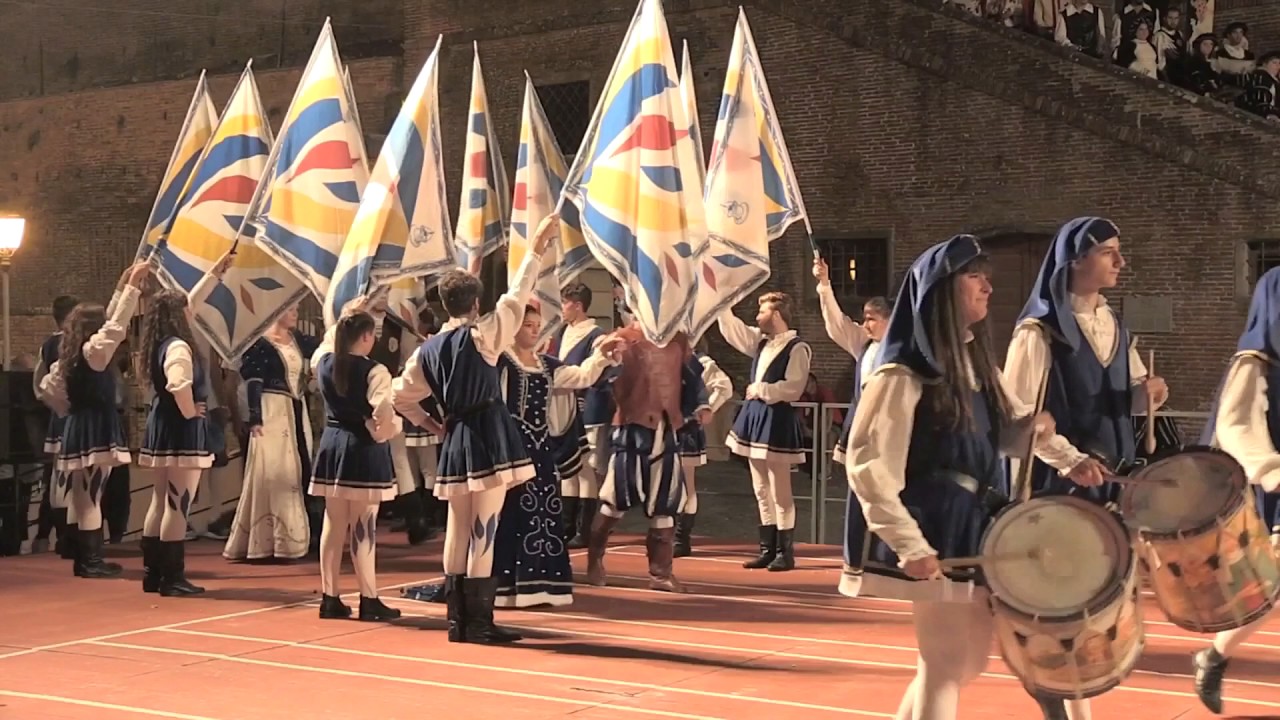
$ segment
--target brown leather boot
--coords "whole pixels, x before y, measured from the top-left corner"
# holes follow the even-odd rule
[[[602,587],[606,585],[607,575],[604,563],[604,558],[609,538],[620,519],[597,512],[591,522],[588,540],[588,559],[587,584]]]
[[[650,580],[648,589],[676,593],[684,593],[684,586],[673,576],[673,559],[675,527],[660,528],[650,528],[646,540],[646,551],[648,559]]]

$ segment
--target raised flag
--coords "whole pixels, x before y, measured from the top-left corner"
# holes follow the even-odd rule
[[[454,239],[458,264],[466,268],[477,254],[481,257],[487,256],[502,246],[506,239],[511,215],[510,201],[511,195],[508,178],[493,126],[492,117],[488,104],[478,50],[475,45],[468,127],[464,152],[465,160],[462,178],[458,224]]]
[[[701,191],[697,186],[698,170],[691,143],[687,142],[689,124],[676,82],[676,65],[660,0],[642,0],[632,21],[566,183],[563,199],[580,210],[583,234],[593,255],[624,289],[626,302],[649,340],[663,347],[679,332],[687,330],[695,283],[693,255],[705,240]]]
[[[688,40],[683,42],[680,81],[680,94],[685,110],[688,121],[688,141],[693,145],[693,152],[697,159],[697,166],[699,171],[698,182],[698,188],[704,188],[706,173],[706,157],[702,141],[696,96],[693,70],[689,51]]]
[[[159,252],[158,278],[167,286],[190,292],[214,264],[234,247],[236,256],[220,282],[204,303],[192,309],[196,325],[222,359],[234,362],[267,328],[284,309],[304,297],[307,291],[294,275],[240,233],[255,190],[266,170],[273,137],[251,68],[245,68],[203,154],[168,235]]]
[[[698,257],[699,289],[691,318],[692,335],[697,338],[724,312],[754,292],[770,275],[769,244],[783,235],[791,224],[806,218],[805,208],[745,13],[740,10],[728,67],[705,186],[707,242]]]
[[[256,230],[255,243],[298,276],[308,290],[323,302],[367,180],[360,160],[359,133],[331,25],[326,21],[286,115],[269,163],[269,171],[256,193],[250,220]]]
[[[408,95],[382,147],[354,221],[343,247],[324,307],[326,322],[333,323],[346,302],[385,284],[390,284],[389,304],[401,309],[417,301],[414,276],[434,275],[456,266],[451,239],[450,219],[446,210],[445,187],[439,140],[438,69],[440,43],[439,39]],[[416,330],[416,321],[409,328]]]
[[[208,91],[205,73],[202,71],[164,175],[137,252],[137,259],[148,257],[162,240],[170,225],[218,120],[217,113]]]
[[[531,235],[545,218],[553,212],[559,198],[567,168],[531,79],[527,74],[512,208],[510,242],[508,253],[508,283],[512,282],[532,243]],[[561,286],[557,272],[561,251],[544,254],[532,295],[542,318],[540,342],[557,331],[562,323]]]

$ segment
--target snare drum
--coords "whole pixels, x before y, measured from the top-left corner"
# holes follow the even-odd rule
[[[1143,650],[1144,635],[1138,599],[1136,560],[1126,528],[1112,513],[1086,500],[1062,495],[1035,499],[1008,507],[998,515],[982,540],[983,556],[1026,557],[983,565],[983,574],[991,595],[995,631],[1005,661],[1030,694],[1042,699],[1083,699],[1099,695],[1120,684],[1134,668]],[[1029,552],[1038,550],[1038,557],[1027,557]]]
[[[1267,527],[1259,515],[1244,470],[1229,454],[1211,447],[1189,447],[1158,460],[1134,475],[1122,494],[1121,513],[1140,538],[1137,545],[1161,610],[1176,626],[1196,632],[1211,633],[1241,627],[1269,613],[1280,593],[1280,565],[1272,548]]]

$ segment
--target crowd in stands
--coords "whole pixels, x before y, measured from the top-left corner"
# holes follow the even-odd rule
[[[1009,27],[1020,29],[1097,58],[1106,59],[1138,74],[1172,84],[1198,95],[1210,97],[1272,121],[1280,121],[1280,49],[1257,55],[1250,47],[1248,24],[1236,21],[1226,25],[1220,36],[1213,31],[1211,0],[1110,0],[1105,4],[1081,0],[943,0],[948,4]]]

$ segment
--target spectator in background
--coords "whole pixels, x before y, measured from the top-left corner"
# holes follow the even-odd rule
[[[1273,51],[1262,56],[1257,68],[1244,78],[1245,91],[1236,100],[1236,106],[1255,115],[1273,120],[1280,120],[1280,51]]]
[[[1145,22],[1139,22],[1134,29],[1134,35],[1124,40],[1117,49],[1115,63],[1133,72],[1154,79],[1158,78],[1158,56],[1156,48],[1152,41],[1151,26]]]
[[[803,403],[829,404],[839,402],[832,390],[820,384],[815,374],[809,373],[807,383],[799,401]],[[801,408],[801,422],[804,435],[803,442],[806,450],[813,448],[813,442],[817,434],[817,423],[821,417],[821,409]],[[833,409],[829,417],[829,431],[833,429],[838,432],[843,423],[845,413],[841,410]],[[806,452],[805,459],[806,472],[811,476],[816,472],[815,455],[811,452]],[[825,452],[825,448],[819,448],[817,452]]]
[[[1106,33],[1103,15],[1100,9],[1087,0],[1070,0],[1070,4],[1058,15],[1054,33],[1055,40],[1061,45],[1068,46],[1097,58],[1103,58],[1106,42]]]
[[[1115,14],[1111,36],[1113,56],[1120,65],[1128,67],[1129,63],[1121,62],[1118,53],[1126,41],[1133,40],[1137,37],[1139,25],[1145,23],[1147,27],[1147,37],[1149,43],[1151,29],[1156,26],[1156,18],[1154,10],[1144,0],[1128,0],[1122,10]]]
[[[1255,67],[1255,57],[1249,48],[1248,25],[1242,22],[1235,22],[1228,25],[1225,31],[1223,40],[1215,52],[1214,63],[1216,69],[1224,83],[1240,86],[1244,85],[1244,79]]]
[[[1189,50],[1185,64],[1181,72],[1180,86],[1198,95],[1215,96],[1221,91],[1221,79],[1213,64],[1213,59],[1218,43],[1216,36],[1211,33],[1205,33],[1196,37]]]
[[[1186,41],[1185,36],[1181,29],[1183,17],[1182,10],[1176,6],[1167,9],[1160,17],[1161,27],[1156,33],[1155,42],[1157,53],[1157,66],[1159,79],[1171,83],[1179,83],[1184,64]]]

